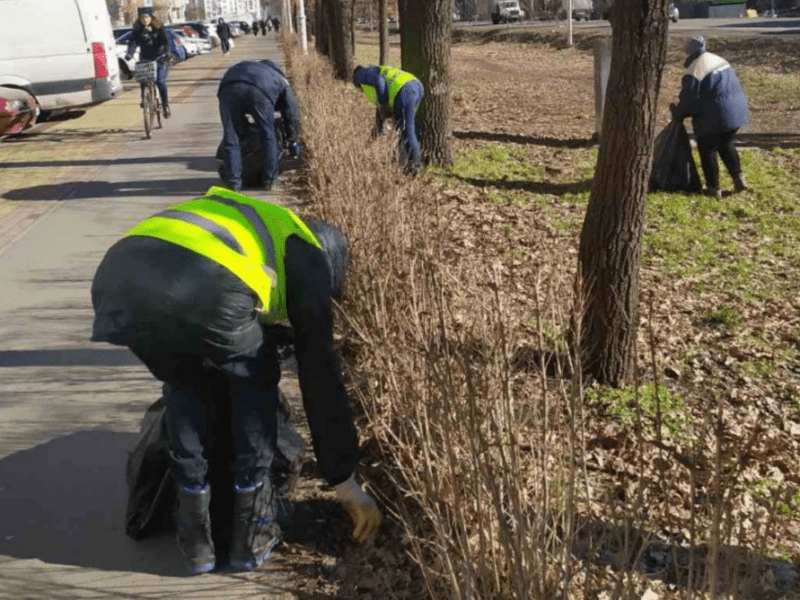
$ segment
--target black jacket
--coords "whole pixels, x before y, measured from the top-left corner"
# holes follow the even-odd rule
[[[109,249],[98,268],[92,284],[92,300],[95,312],[92,340],[132,347],[140,354],[184,353],[198,355],[218,363],[233,355],[253,350],[262,344],[275,343],[256,318],[256,294],[237,277],[216,262],[177,245],[151,237],[131,236],[121,239]],[[324,477],[332,485],[342,482],[354,472],[358,460],[357,435],[353,424],[338,357],[333,346],[333,321],[331,303],[331,275],[322,251],[292,235],[286,242],[285,265],[288,318],[293,330],[301,391],[317,459]]]
[[[132,55],[138,45],[140,49],[140,60],[153,61],[161,55],[167,53],[169,45],[166,32],[163,26],[156,29],[145,30],[141,23],[137,20],[132,29],[131,39],[128,45],[127,54]]]
[[[229,39],[231,36],[230,26],[226,23],[219,23],[216,28],[217,34],[220,39]]]
[[[244,83],[258,88],[267,98],[277,111],[281,113],[289,142],[296,141],[300,131],[300,115],[298,103],[289,83],[281,69],[273,62],[268,60],[260,61],[243,61],[231,67],[224,75],[220,83],[219,90],[232,83]]]

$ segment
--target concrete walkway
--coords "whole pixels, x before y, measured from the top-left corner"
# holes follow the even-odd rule
[[[240,60],[268,58],[282,63],[275,35],[236,38],[236,48],[225,58],[218,49],[178,65],[170,75],[172,118],[145,141],[136,82],[127,83],[124,97],[91,109],[79,119],[48,125],[19,139],[0,142],[0,599],[85,598],[311,598],[292,591],[293,570],[285,561],[249,574],[215,574],[186,578],[172,535],[135,543],[124,535],[126,451],[133,446],[144,409],[160,395],[160,386],[126,349],[89,342],[92,314],[89,291],[93,274],[106,249],[135,223],[175,202],[202,195],[208,187],[219,182],[213,157],[222,134],[215,93],[224,69]],[[253,197],[276,199],[279,192],[255,191]]]

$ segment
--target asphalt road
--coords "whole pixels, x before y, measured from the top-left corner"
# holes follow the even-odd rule
[[[669,35],[687,36],[699,34],[721,36],[769,36],[776,35],[800,38],[800,18],[759,18],[695,19],[681,19],[676,23],[669,23]],[[500,30],[505,28],[522,29],[550,29],[557,28],[567,30],[568,26],[566,21],[535,21],[494,25],[488,20],[478,22],[456,22],[453,27],[460,28],[486,30]],[[572,22],[573,31],[595,30],[611,32],[610,24],[604,20]]]

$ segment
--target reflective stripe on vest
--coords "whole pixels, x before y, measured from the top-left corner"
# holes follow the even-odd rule
[[[286,239],[291,235],[297,235],[306,242],[321,248],[319,241],[298,217],[288,209],[239,194],[223,188],[211,187],[204,198],[192,200],[172,207],[144,221],[129,231],[126,236],[138,235],[153,237],[181,246],[213,260],[237,276],[254,291],[261,301],[263,318],[270,323],[287,317],[284,263]]]
[[[405,83],[416,79],[415,76],[402,70],[387,66],[379,66],[380,73],[385,79],[388,89],[388,107],[394,111],[394,101],[399,91]],[[378,108],[382,107],[377,96],[377,91],[375,87],[362,83],[361,88],[365,96],[372,104]]]

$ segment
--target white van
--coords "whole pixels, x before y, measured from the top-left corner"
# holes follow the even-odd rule
[[[122,95],[122,84],[109,14],[105,0],[0,0],[0,85],[23,88],[34,96],[42,112],[59,112],[103,102]]]

